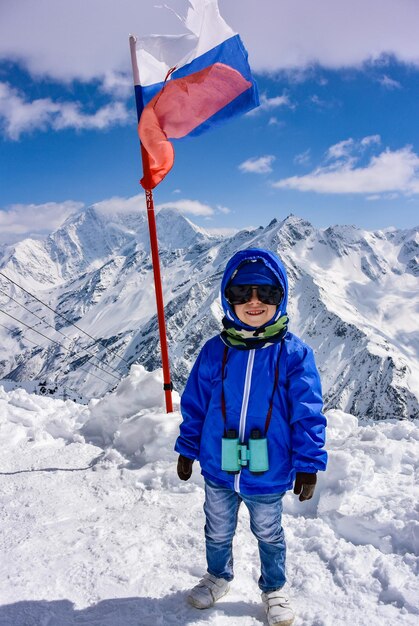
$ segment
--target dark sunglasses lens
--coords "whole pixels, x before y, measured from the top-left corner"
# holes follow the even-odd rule
[[[233,285],[226,288],[226,297],[229,302],[234,305],[239,304],[243,304],[247,302],[251,299],[254,287],[251,285]],[[259,300],[266,304],[278,305],[281,301],[283,297],[283,291],[280,286],[264,285],[256,285]]]
[[[283,296],[283,292],[282,288],[278,286],[266,285],[261,285],[257,287],[258,295],[260,301],[266,304],[279,305],[281,301]]]
[[[229,302],[234,305],[237,304],[243,304],[247,302],[251,299],[252,287],[248,285],[233,285],[226,288],[226,297]]]

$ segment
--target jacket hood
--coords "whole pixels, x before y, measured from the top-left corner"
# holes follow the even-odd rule
[[[265,249],[251,248],[236,252],[228,262],[224,272],[221,284],[221,301],[224,313],[227,318],[239,326],[244,328],[253,329],[239,320],[235,314],[233,308],[227,300],[225,296],[225,290],[231,279],[236,269],[245,261],[260,260],[273,272],[282,287],[284,292],[284,296],[275,314],[270,323],[275,321],[282,315],[286,314],[288,294],[288,282],[285,267],[277,255],[273,252]]]

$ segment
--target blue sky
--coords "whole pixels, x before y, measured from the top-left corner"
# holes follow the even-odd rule
[[[320,227],[349,223],[368,229],[417,226],[419,219],[419,127],[416,116],[419,99],[419,3],[409,0],[354,0],[350,3],[327,0],[264,0],[264,14],[255,0],[219,0],[220,10],[227,22],[243,36],[262,97],[260,109],[199,137],[175,142],[175,167],[155,192],[156,206],[176,206],[195,222],[211,230],[263,225],[293,212]],[[45,0],[38,2],[4,0],[0,12],[0,243],[11,242],[30,234],[38,236],[58,226],[71,212],[99,202],[103,207],[144,208],[143,193],[138,183],[141,171],[127,37],[129,32],[140,34],[182,32],[179,20],[168,11],[154,8],[154,0],[126,0],[118,5],[110,0],[73,1]],[[186,1],[174,0],[169,4],[184,12]]]

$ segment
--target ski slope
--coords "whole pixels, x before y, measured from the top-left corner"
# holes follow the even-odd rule
[[[0,393],[0,626],[201,626],[261,626],[266,623],[257,585],[259,567],[256,542],[250,532],[246,508],[241,508],[235,546],[236,577],[229,594],[206,612],[188,606],[185,593],[205,571],[203,524],[203,482],[196,465],[191,481],[182,484],[176,476],[176,456],[172,449],[181,415],[177,412],[169,416],[164,413],[160,371],[150,373],[135,365],[116,391],[87,405],[32,395],[22,389]],[[284,499],[284,526],[288,547],[287,567],[291,598],[297,615],[294,626],[328,626],[342,624],[377,626],[418,625],[419,601],[418,563],[419,539],[417,472],[419,467],[419,423],[411,421],[358,422],[357,418],[339,411],[328,412],[328,447],[330,458],[328,472],[321,474],[314,499],[302,504],[290,493]]]

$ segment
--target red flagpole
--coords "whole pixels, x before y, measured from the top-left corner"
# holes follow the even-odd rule
[[[171,380],[165,320],[159,256],[155,214],[152,190],[145,190],[151,249],[157,310],[158,322],[160,341],[163,371],[163,377],[166,408],[167,413],[173,412],[172,393],[173,386]]]
[[[162,362],[165,399],[167,413],[173,412],[172,393],[173,385],[171,381],[167,339],[166,330],[162,287],[156,223],[152,190],[145,189],[146,202],[153,270],[159,332]],[[134,83],[135,86],[139,85],[139,73],[136,56],[136,37],[132,35],[129,36]],[[148,170],[149,166],[147,153],[141,144],[141,153],[144,173]],[[142,97],[139,103],[136,98],[138,120],[140,118],[143,106]]]

